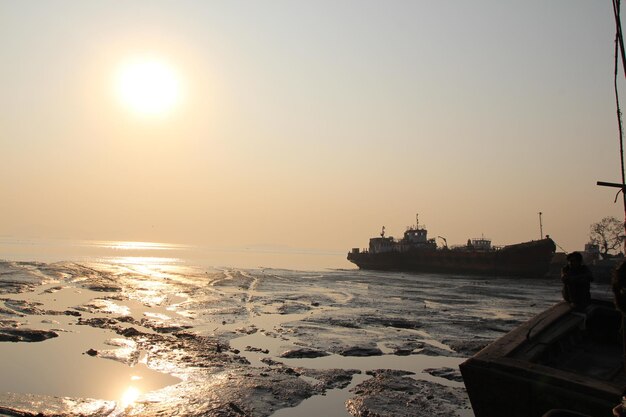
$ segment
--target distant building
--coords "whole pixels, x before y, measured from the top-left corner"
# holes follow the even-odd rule
[[[585,244],[584,250],[582,253],[584,262],[588,264],[593,264],[600,259],[600,250],[599,245],[591,242]]]

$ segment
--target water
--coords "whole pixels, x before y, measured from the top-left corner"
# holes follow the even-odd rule
[[[118,262],[125,259],[132,262],[143,259],[157,259],[161,262],[165,261],[195,266],[214,267],[262,268],[266,267],[302,270],[310,270],[347,268],[351,269],[355,266],[346,260],[347,251],[336,251],[320,249],[287,247],[287,246],[253,245],[235,247],[207,246],[199,246],[170,243],[114,241],[48,239],[38,238],[20,239],[0,236],[0,259],[7,259],[17,261],[29,261],[36,260],[44,262],[70,261],[87,262],[93,261],[110,262]]]
[[[0,329],[55,331],[58,337],[38,342],[0,342],[0,411],[66,413],[89,409],[105,415],[136,414],[197,415],[227,408],[254,415],[295,416],[350,416],[345,401],[360,405],[365,394],[371,407],[388,407],[387,397],[415,404],[422,390],[434,390],[436,406],[452,415],[472,416],[462,382],[447,379],[428,369],[458,368],[458,364],[480,348],[560,299],[558,281],[526,280],[359,271],[355,269],[306,268],[325,259],[340,255],[314,253],[288,253],[282,262],[300,270],[290,269],[215,267],[182,255],[198,252],[191,248],[160,244],[106,242],[26,245],[5,240],[0,246],[9,260],[0,263]],[[327,355],[314,358],[284,358],[282,353],[303,347]],[[254,264],[272,265],[277,254],[254,252]],[[348,349],[380,349],[379,356],[343,356]],[[407,371],[410,375],[371,378],[381,369]],[[363,393],[365,384],[381,380],[381,395]],[[14,262],[22,259],[54,261],[63,255],[75,262]],[[417,386],[408,393],[397,389],[398,381]],[[426,410],[410,409],[395,414],[428,415]],[[341,372],[353,378],[340,385]],[[609,289],[597,287],[593,291],[607,293]],[[344,262],[335,258],[328,266]],[[297,265],[297,257],[306,261]]]

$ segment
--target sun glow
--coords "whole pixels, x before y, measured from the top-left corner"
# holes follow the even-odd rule
[[[181,95],[181,83],[178,74],[163,60],[152,58],[141,58],[128,61],[121,65],[117,73],[116,82],[116,91],[119,99],[123,105],[138,114],[146,116],[155,116],[164,115],[172,111],[180,101]]]
[[[131,386],[123,393],[121,400],[121,405],[123,409],[124,409],[132,405],[133,405],[140,395],[141,394],[139,390]]]

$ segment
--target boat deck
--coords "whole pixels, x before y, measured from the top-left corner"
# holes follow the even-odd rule
[[[610,345],[599,345],[592,340],[584,339],[569,342],[559,349],[560,353],[555,355],[543,363],[547,366],[596,378],[626,386],[626,376],[622,359],[622,350],[620,346]]]
[[[511,357],[522,359],[552,368],[570,372],[626,386],[626,373],[624,369],[624,355],[620,337],[621,315],[612,308],[595,305],[583,313],[572,312],[555,328],[547,329],[536,337],[528,344],[512,354]]]
[[[534,318],[490,345],[463,364],[461,368],[476,417],[492,417],[504,415],[519,417],[538,417],[551,408],[568,408],[592,415],[610,415],[610,410],[620,399],[620,395],[626,384],[621,329],[621,313],[615,309],[611,302],[596,300],[583,312],[572,311],[566,303],[561,303]],[[519,406],[516,410],[510,410],[510,401],[513,397]]]

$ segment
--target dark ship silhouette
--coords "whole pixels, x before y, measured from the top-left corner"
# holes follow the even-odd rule
[[[362,269],[392,271],[405,271],[490,275],[542,277],[549,271],[551,261],[557,245],[548,236],[543,239],[499,247],[491,246],[491,240],[483,237],[469,240],[466,245],[449,248],[445,239],[440,237],[444,243],[444,247],[438,247],[435,239],[427,237],[427,230],[419,225],[419,220],[415,226],[408,227],[402,239],[397,240],[392,237],[386,237],[384,226],[379,237],[370,238],[369,249],[362,250],[355,248],[348,253],[347,259]]]

